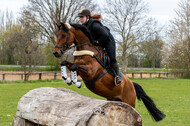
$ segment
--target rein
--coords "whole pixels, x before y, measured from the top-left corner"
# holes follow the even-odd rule
[[[65,43],[61,46],[55,45],[55,48],[59,48],[62,54],[64,53],[64,51],[74,48],[74,47],[78,47],[90,44],[91,43],[93,42],[88,42],[76,45],[73,45],[73,43],[70,47],[69,45],[70,35],[69,29],[67,32],[68,36],[66,42],[67,43]],[[102,48],[99,50],[97,49],[95,45],[92,44],[94,47],[98,52],[98,54],[96,55],[91,56],[96,59],[103,68],[105,67],[103,63],[98,57],[99,54],[101,57],[101,52]],[[64,30],[64,28],[62,25],[59,30]],[[67,26],[70,27],[70,26],[71,25]],[[66,50],[63,50],[64,49]]]
[[[86,45],[90,44],[88,43],[90,42],[85,42],[87,43],[83,43],[78,45],[73,45],[67,48],[69,49],[66,50],[72,49],[70,48],[78,47]]]

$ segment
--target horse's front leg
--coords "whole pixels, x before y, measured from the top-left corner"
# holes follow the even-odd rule
[[[82,65],[75,64],[74,63],[70,69],[71,73],[71,79],[73,83],[76,87],[80,88],[82,84],[81,83],[77,78],[77,74],[79,71],[83,72],[87,72],[88,69]]]
[[[71,63],[67,61],[62,61],[61,64],[62,78],[64,79],[65,83],[68,83],[66,84],[71,85],[73,81],[73,83],[74,85],[79,88],[81,87],[81,83],[77,78],[77,71],[84,70],[84,68],[80,67],[81,66],[73,63]],[[71,78],[67,76],[67,71],[66,66],[71,72]]]
[[[65,66],[70,70],[71,70],[71,66],[72,67],[74,63],[69,62],[65,60],[66,61],[63,61],[61,62],[61,66]]]
[[[71,78],[67,76],[67,68],[70,69],[73,64],[74,64],[66,61],[63,61],[61,62],[61,74],[62,74],[62,77],[63,78],[65,83],[67,83],[68,85],[71,85],[72,84],[72,81]],[[68,67],[66,68],[66,67]]]

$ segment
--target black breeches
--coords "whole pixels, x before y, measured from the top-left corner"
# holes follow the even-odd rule
[[[116,44],[114,39],[112,35],[110,33],[110,35],[107,41],[103,44],[103,48],[105,48],[107,53],[110,58],[110,61],[111,65],[117,63],[116,56]]]

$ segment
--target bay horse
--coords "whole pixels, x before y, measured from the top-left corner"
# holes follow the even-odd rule
[[[65,66],[71,71],[75,71],[76,70],[78,75],[80,75],[86,86],[86,87],[94,93],[103,97],[107,98],[107,100],[118,101],[124,102],[130,105],[134,108],[135,108],[136,102],[136,98],[137,96],[138,100],[142,100],[149,112],[152,116],[155,121],[159,121],[163,119],[165,116],[156,106],[151,98],[147,95],[143,89],[139,84],[131,82],[131,80],[127,78],[128,77],[123,74],[122,75],[123,79],[121,84],[117,86],[114,83],[114,76],[109,73],[103,68],[101,64],[97,59],[103,60],[103,55],[102,57],[103,52],[98,46],[94,46],[91,41],[93,41],[90,33],[86,27],[82,25],[78,24],[70,24],[64,23],[66,24],[60,23],[62,24],[57,24],[59,30],[57,34],[57,40],[53,53],[56,57],[60,58],[64,53],[65,51],[69,49],[74,45],[77,52],[78,53],[74,55],[74,63],[68,62],[69,61],[64,61]]]

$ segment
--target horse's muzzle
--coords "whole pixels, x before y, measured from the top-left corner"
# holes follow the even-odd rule
[[[57,57],[61,57],[63,54],[64,53],[63,50],[59,50],[55,49],[53,52],[54,56]]]
[[[57,52],[55,52],[53,53],[55,57],[61,57],[62,53],[60,54]]]

